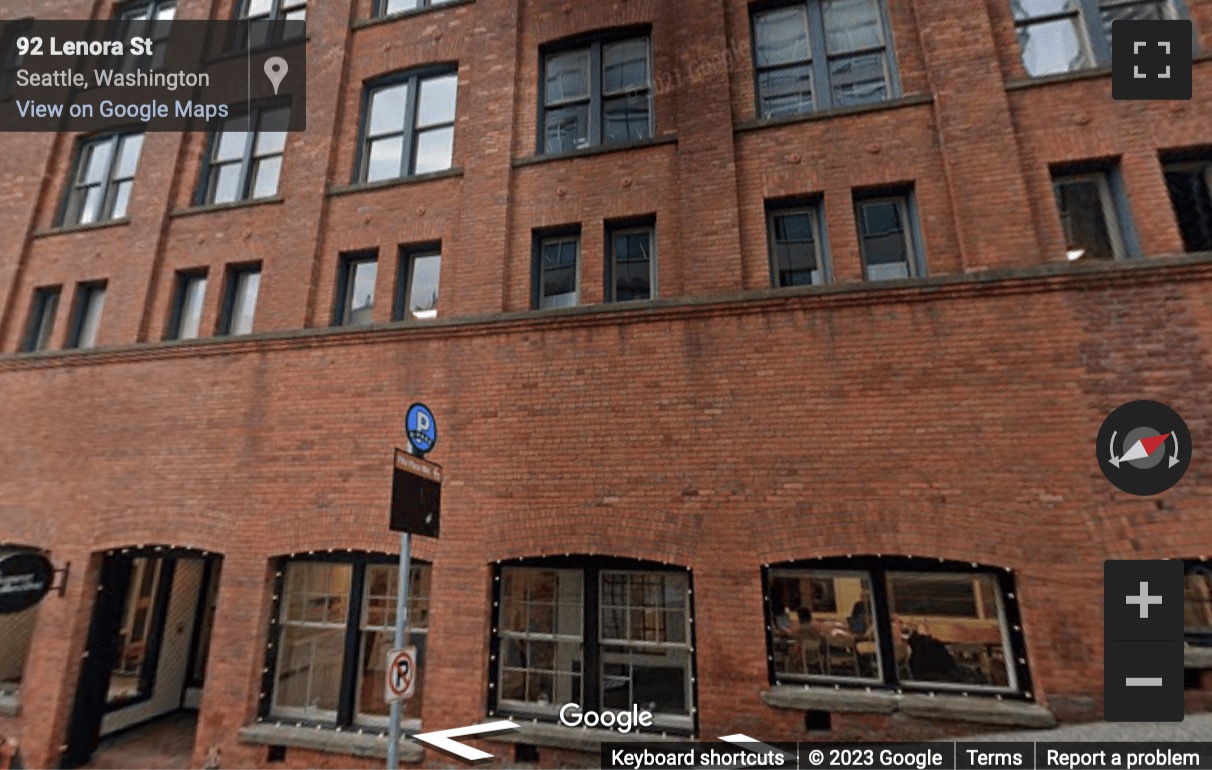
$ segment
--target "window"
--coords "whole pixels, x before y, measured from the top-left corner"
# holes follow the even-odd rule
[[[224,302],[223,315],[220,325],[220,334],[229,335],[239,335],[248,334],[252,332],[261,275],[261,269],[259,264],[229,267]]]
[[[1195,561],[1186,563],[1184,591],[1184,619],[1185,635],[1188,642],[1201,646],[1212,646],[1212,563]]]
[[[37,289],[34,294],[29,317],[25,339],[21,350],[30,352],[49,349],[61,288],[56,286]]]
[[[579,262],[580,240],[579,233],[559,236],[539,237],[536,244],[536,266],[534,306],[538,309],[573,306],[579,302]]]
[[[881,0],[810,0],[786,6],[759,10],[753,14],[754,53],[759,117],[765,119],[825,109],[881,102],[893,97],[896,86],[893,81],[887,42],[889,35]]]
[[[170,322],[168,339],[184,340],[198,338],[207,284],[207,275],[205,270],[198,271],[178,272],[177,277],[172,318]]]
[[[443,5],[452,0],[375,0],[375,14],[380,17],[389,16],[410,11]]]
[[[691,731],[695,709],[691,618],[690,577],[688,572],[581,558],[530,562],[500,567],[497,577],[499,600],[494,626],[497,662],[492,675],[493,713],[554,719],[563,703],[576,703],[584,710],[627,710],[634,704],[652,712],[656,729]]]
[[[122,8],[118,15],[120,25],[119,36],[115,39],[130,40],[136,37],[147,37],[153,39],[153,53],[150,59],[145,55],[134,56],[129,50],[116,65],[117,71],[129,74],[141,70],[160,70],[165,59],[172,21],[176,15],[176,0],[138,0]]]
[[[256,110],[249,114],[230,118],[224,122],[222,129],[211,135],[208,169],[203,202],[207,204],[218,204],[269,197],[277,195],[290,108]]]
[[[0,103],[11,99],[17,71],[21,68],[23,59],[16,45],[16,40],[21,36],[28,34],[32,27],[32,20],[22,19],[8,24],[0,35],[0,64]]]
[[[1074,71],[1095,66],[1111,66],[1111,34],[1113,21],[1120,20],[1170,19],[1183,18],[1176,0],[1010,0],[1025,69],[1031,77]]]
[[[77,285],[75,297],[75,305],[72,316],[72,324],[67,347],[85,349],[94,347],[106,296],[106,283],[102,282],[82,283]]]
[[[1070,260],[1082,259],[1109,260],[1125,257],[1126,251],[1121,222],[1109,172],[1095,171],[1087,173],[1053,174],[1053,188],[1066,240],[1067,255]]]
[[[881,197],[856,199],[856,216],[866,279],[872,281],[914,277],[924,274],[916,247],[910,196],[904,194]]]
[[[348,726],[355,724],[386,729],[390,710],[382,695],[387,652],[393,648],[399,568],[387,555],[352,554],[345,560],[287,560],[280,574],[282,583],[272,635],[276,638],[272,693],[264,707],[271,715]],[[418,647],[417,695],[402,704],[405,719],[419,720],[424,684],[430,586],[430,566],[413,562],[409,577],[408,644]]]
[[[768,239],[770,250],[772,285],[776,288],[809,285],[820,285],[827,282],[821,235],[821,217],[818,205],[805,206],[770,210],[768,214]]]
[[[441,261],[440,247],[401,249],[399,280],[393,320],[428,320],[436,318],[438,314],[438,296]]]
[[[1028,685],[1009,573],[938,562],[926,567],[911,558],[856,558],[821,560],[804,565],[772,568],[766,573],[768,626],[775,682],[829,681],[844,684],[969,691],[1020,692]]]
[[[132,134],[112,135],[84,140],[80,146],[64,212],[63,224],[69,226],[125,218],[143,141],[143,134]]]
[[[652,93],[649,42],[647,36],[610,42],[596,42],[586,47],[553,51],[543,56],[543,85],[542,152],[550,154],[566,153],[593,146],[625,144],[649,139],[653,134],[651,100]]]
[[[374,296],[377,273],[377,256],[373,251],[341,255],[337,286],[337,299],[334,316],[334,325],[360,325],[372,323],[373,319]]]
[[[655,230],[652,225],[627,227],[623,226],[611,228],[608,235],[609,255],[607,270],[608,300],[614,302],[649,299],[656,296]]]
[[[1186,251],[1212,251],[1212,161],[1200,160],[1198,161],[1170,163],[1165,166],[1165,177],[1172,205],[1176,215]]]
[[[37,609],[37,605],[16,613],[0,615],[0,698],[19,696],[24,668],[30,650],[34,631]]]
[[[239,12],[236,17],[244,23],[241,28],[237,46],[253,49],[286,39],[304,36],[305,30],[306,8],[307,0],[238,0]]]
[[[362,153],[361,181],[373,182],[441,171],[451,168],[457,91],[457,74],[452,72],[427,76],[417,75],[368,88],[363,126],[364,139]]]

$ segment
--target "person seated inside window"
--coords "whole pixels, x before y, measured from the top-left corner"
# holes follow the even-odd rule
[[[870,601],[869,591],[865,587],[861,592],[860,598],[853,606],[850,614],[847,619],[849,629],[855,636],[864,636],[868,634],[871,628]]]

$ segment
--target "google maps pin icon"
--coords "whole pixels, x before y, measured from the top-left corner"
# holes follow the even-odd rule
[[[270,58],[265,62],[264,69],[266,75],[273,86],[275,95],[277,96],[280,84],[288,72],[288,65],[285,59],[276,56]]]

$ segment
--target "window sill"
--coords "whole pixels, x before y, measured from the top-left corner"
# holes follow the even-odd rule
[[[398,20],[422,16],[474,3],[475,0],[450,0],[449,2],[398,12],[390,15],[358,20],[351,25],[351,29],[357,30],[387,24]]]
[[[1212,669],[1212,647],[1195,647],[1187,644],[1184,649],[1184,667],[1188,669]]]
[[[645,743],[682,742],[693,739],[687,736],[671,736],[642,732],[620,733],[614,730],[582,728],[574,728],[555,724],[539,723],[520,723],[520,729],[491,737],[486,740],[515,744],[526,744],[598,754],[603,743],[626,741],[640,741]]]
[[[925,719],[937,719],[1032,728],[1049,728],[1057,726],[1053,713],[1039,704],[972,696],[856,691],[823,687],[815,688],[787,685],[776,685],[761,695],[763,704],[776,708],[805,711],[816,710],[844,713],[900,714]]]
[[[368,192],[406,185],[417,184],[435,180],[459,177],[463,176],[463,169],[459,167],[452,168],[435,172],[367,183],[359,183],[347,185],[336,185],[330,186],[326,196],[333,197],[363,192]]]
[[[568,153],[535,155],[521,158],[516,158],[511,162],[515,168],[573,159],[627,151],[671,144],[676,144],[678,140],[676,135],[665,135],[642,141],[616,145],[602,145],[586,148]]]
[[[99,230],[130,225],[132,220],[126,217],[114,219],[78,225],[73,225],[35,231],[31,237],[38,238]]]
[[[876,103],[809,112],[769,119],[758,119],[742,121],[735,124],[733,129],[735,133],[831,119],[845,116],[890,110],[933,103],[934,97],[932,93],[919,92]]]
[[[339,732],[333,728],[292,726],[267,723],[259,723],[239,729],[239,739],[242,743],[257,745],[276,745],[339,755],[385,759],[387,754],[388,740],[386,736],[375,733]],[[405,737],[400,740],[399,751],[400,760],[417,764],[424,759],[424,748]]]
[[[1059,83],[1063,83],[1110,77],[1113,69],[1109,66],[1099,66],[1070,72],[1057,73],[1035,77],[1014,77],[1006,80],[1005,91],[1011,91],[1022,90]],[[1212,61],[1212,52],[1204,52],[1193,55],[1193,63]]]
[[[279,205],[285,203],[285,199],[279,195],[270,197],[251,199],[219,204],[209,204],[183,209],[177,209],[169,215],[174,218],[179,218],[225,211],[242,209],[266,205]]]
[[[20,697],[20,692],[14,693],[6,693],[0,694],[0,716],[4,716],[15,717],[19,715],[21,710]]]

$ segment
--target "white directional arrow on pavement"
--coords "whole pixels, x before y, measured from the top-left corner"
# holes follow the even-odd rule
[[[770,746],[744,734],[739,733],[727,736],[721,736],[719,740],[731,743],[756,753],[769,751],[778,753],[784,755],[787,759],[784,761],[789,761],[796,758],[792,755],[776,747]]]
[[[507,720],[493,722],[414,735],[413,738],[437,750],[469,763],[475,763],[490,759],[494,756],[475,748],[456,742],[452,738],[471,736],[519,729],[519,725]]]

